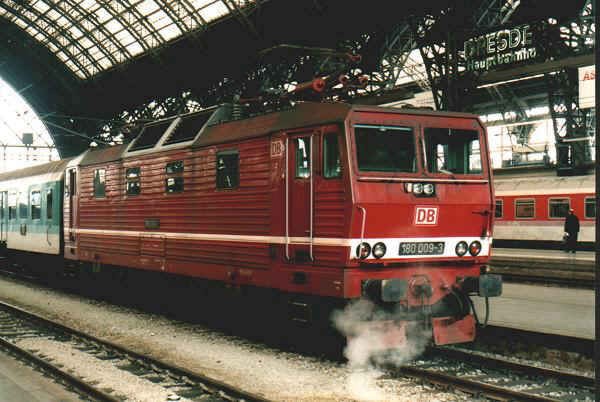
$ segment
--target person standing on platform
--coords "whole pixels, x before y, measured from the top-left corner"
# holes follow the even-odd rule
[[[579,219],[574,213],[574,209],[569,209],[568,214],[566,217],[564,225],[564,231],[568,236],[566,242],[565,252],[569,252],[576,253],[578,233],[580,229]]]

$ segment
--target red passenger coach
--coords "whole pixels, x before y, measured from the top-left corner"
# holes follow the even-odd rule
[[[475,115],[310,102],[279,111],[241,118],[231,104],[146,125],[130,144],[106,149],[91,150],[69,162],[65,177],[64,223],[65,257],[76,262],[144,269],[211,280],[237,287],[270,290],[287,303],[299,307],[291,313],[308,319],[326,304],[364,298],[394,313],[394,321],[418,321],[432,327],[436,344],[471,341],[474,337],[475,321],[469,306],[469,295],[496,296],[502,291],[499,277],[482,273],[489,258],[494,201],[485,130]]]

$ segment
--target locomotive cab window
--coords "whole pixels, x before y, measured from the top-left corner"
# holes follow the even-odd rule
[[[591,219],[596,217],[596,205],[595,198],[593,197],[586,197],[584,203],[584,208],[585,218]]]
[[[495,218],[502,218],[503,216],[503,200],[498,199],[498,200],[495,201]]]
[[[37,191],[32,191],[30,194],[30,200],[31,218],[32,220],[41,219],[41,195],[40,191],[36,190]]]
[[[184,166],[183,161],[175,161],[167,164],[165,169],[168,176],[165,181],[165,190],[167,194],[183,192],[184,190],[184,180],[183,176]]]
[[[140,167],[135,167],[133,168],[127,168],[125,176],[126,178],[126,195],[140,195]]]
[[[464,130],[445,128],[425,128],[425,144],[427,165],[429,172],[434,173],[457,174],[482,174],[481,152],[478,132],[474,130]]]
[[[9,219],[11,220],[15,220],[17,216],[17,195],[16,191],[10,191],[8,195],[8,211]]]
[[[567,198],[551,198],[548,202],[548,212],[549,218],[563,218],[567,216],[570,205],[570,200]]]
[[[357,153],[358,171],[369,172],[386,172],[390,173],[405,172],[416,172],[416,161],[415,144],[413,131],[411,127],[390,126],[354,125]]]
[[[341,177],[341,164],[338,140],[338,134],[326,134],[323,139],[323,177],[328,178],[337,178]]]
[[[237,188],[239,185],[239,153],[235,150],[230,151],[217,152],[216,171],[216,189],[228,189]]]
[[[515,218],[535,218],[535,200],[531,199],[523,199],[515,201]]]
[[[101,198],[105,197],[105,169],[96,169],[94,172],[94,178],[93,182],[94,186],[94,197],[97,198]]]

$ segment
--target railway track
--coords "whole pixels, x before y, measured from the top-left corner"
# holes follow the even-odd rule
[[[419,378],[431,383],[460,390],[477,397],[506,401],[531,401],[546,402],[569,401],[594,401],[594,378],[571,373],[518,363],[452,347],[442,347],[430,350],[423,359],[415,360],[413,363],[394,370],[395,374]]]
[[[0,346],[32,364],[90,399],[100,401],[121,401],[125,399],[118,391],[97,388],[98,379],[86,378],[70,373],[43,353],[43,350],[31,351],[18,345],[29,338],[58,341],[97,359],[111,362],[113,366],[127,373],[133,373],[138,378],[149,381],[153,384],[161,386],[168,391],[168,400],[193,400],[228,401],[267,402],[268,400],[260,396],[251,394],[232,386],[135,352],[68,327],[9,304],[0,302]]]
[[[399,369],[390,369],[394,374],[416,378],[446,387],[463,391],[473,395],[494,400],[541,401],[578,401],[594,400],[594,379],[561,371],[550,370],[539,367],[525,365],[502,359],[493,358],[474,352],[451,347],[449,348],[437,348],[429,352],[427,356]],[[217,400],[265,400],[260,397],[245,394],[237,389],[232,392],[233,397],[218,399],[222,388],[227,389],[225,384],[212,385],[212,380],[201,377],[190,381],[196,375],[184,369],[166,365],[122,348],[36,316],[8,305],[7,310],[14,310],[28,320],[39,321],[46,327],[56,328],[56,335],[41,331],[39,336],[57,336],[61,338],[80,340],[95,354],[99,354],[103,360],[107,356],[118,356],[116,363],[135,367],[140,376],[160,376],[154,369],[162,366],[166,377],[172,378],[172,373],[181,380],[193,395],[192,389],[206,389],[217,390]],[[5,305],[0,302],[0,337],[3,337]],[[185,390],[176,394],[187,395]],[[10,276],[22,279],[19,274]],[[200,384],[195,387],[191,383]]]

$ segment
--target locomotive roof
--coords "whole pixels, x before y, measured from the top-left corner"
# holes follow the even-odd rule
[[[84,166],[114,161],[121,159],[122,155],[128,144],[122,144],[109,147],[96,149],[91,149],[85,152],[79,164],[80,166]]]
[[[58,173],[64,171],[68,163],[72,158],[63,159],[29,167],[21,169],[5,172],[0,174],[0,181],[4,181],[22,178],[26,177],[30,177],[42,175],[52,173]]]
[[[382,112],[380,111],[392,112],[400,114],[429,115],[452,117],[477,118],[477,116],[472,114],[452,112],[441,112],[422,109],[395,108],[387,107],[356,105],[339,102],[326,103],[322,102],[300,102],[290,109],[277,111],[248,118],[226,122],[206,127],[202,133],[191,146],[199,147],[226,142],[246,139],[278,131],[344,121],[351,111]]]
[[[464,113],[440,112],[430,110],[356,105],[340,102],[299,102],[289,109],[275,111],[250,117],[222,122],[220,119],[222,114],[217,107],[204,110],[201,114],[209,113],[212,117],[196,128],[200,133],[191,144],[192,148],[243,140],[279,131],[291,130],[296,128],[343,122],[352,111],[380,112],[385,111],[399,114],[430,115],[452,117],[478,118],[476,115]],[[128,154],[128,143],[105,148],[90,149],[81,155],[78,165],[85,166],[115,161],[121,159]],[[149,154],[177,147],[189,146],[190,142],[163,146],[164,141],[158,139],[153,147],[135,153]],[[169,128],[165,128],[161,138],[168,134]],[[164,121],[171,121],[177,117],[172,117]],[[194,114],[180,116],[185,118]]]

